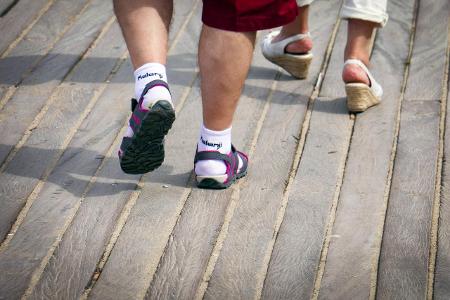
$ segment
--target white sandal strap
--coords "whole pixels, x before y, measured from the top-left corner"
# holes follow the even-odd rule
[[[291,43],[293,42],[302,40],[308,37],[310,37],[310,33],[308,31],[307,33],[294,35],[294,36],[289,37],[278,42],[276,43],[282,43],[286,46]]]
[[[287,38],[277,42],[272,43],[272,39],[280,33],[280,31],[273,31],[269,34],[268,34],[261,44],[262,49],[264,54],[267,56],[277,56],[284,55],[286,46],[291,43],[297,41],[310,37],[310,33],[309,32],[302,34],[298,34]]]
[[[382,88],[374,78],[373,76],[365,64],[361,61],[357,59],[349,59],[344,62],[344,66],[348,65],[349,64],[353,64],[357,65],[364,70],[367,75],[369,78],[371,85],[371,87],[375,94],[379,97],[381,97],[383,92]]]

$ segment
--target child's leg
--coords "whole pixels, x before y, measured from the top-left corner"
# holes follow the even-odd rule
[[[344,60],[353,59],[358,59],[368,67],[369,64],[372,36],[373,32],[376,27],[382,27],[386,24],[388,17],[386,12],[387,6],[387,0],[346,0],[341,11],[341,18],[348,19],[348,30],[347,41]],[[355,65],[349,64],[344,66],[342,76],[344,82],[357,82],[369,84],[369,81],[365,72]]]
[[[173,1],[147,0],[114,0],[114,9],[125,39],[135,71],[135,93],[136,105],[126,133],[119,152],[122,169],[128,173],[144,173],[159,167],[164,158],[163,137],[171,126],[174,118],[173,107],[171,97],[167,83],[167,78],[165,65],[167,60],[168,38],[168,32],[173,10]]]
[[[223,154],[228,154],[231,150],[231,129],[232,121],[251,62],[256,34],[255,32],[234,32],[217,29],[204,25],[199,44],[199,65],[200,69],[203,113],[203,125],[198,144],[198,151],[217,151]],[[225,162],[218,160],[205,160],[197,162],[195,171],[197,175],[220,175],[225,173],[226,169]]]

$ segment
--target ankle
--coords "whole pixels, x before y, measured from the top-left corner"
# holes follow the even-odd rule
[[[155,80],[161,80],[167,82],[166,68],[164,65],[157,63],[148,63],[141,66],[134,71],[135,81],[135,98],[139,100],[147,84]]]

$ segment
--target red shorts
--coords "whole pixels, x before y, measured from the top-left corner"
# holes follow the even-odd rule
[[[297,5],[296,0],[203,0],[203,12],[202,19],[204,24],[212,27],[229,31],[246,32],[272,28],[284,25],[293,21],[297,15]]]

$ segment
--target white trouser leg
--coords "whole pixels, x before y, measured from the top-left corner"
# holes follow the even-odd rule
[[[297,0],[297,5],[298,7],[302,7],[308,5],[309,5],[315,0]]]
[[[340,17],[344,19],[358,19],[365,20],[380,24],[380,27],[383,27],[386,23],[388,19],[388,15],[386,12],[387,4],[387,0],[344,0],[344,3],[340,13]],[[309,5],[315,0],[297,0],[297,5],[300,7]]]
[[[387,4],[387,0],[345,0],[340,13],[340,17],[344,19],[357,19],[369,21],[377,23],[382,27],[385,25],[388,19],[388,15],[386,12]]]

